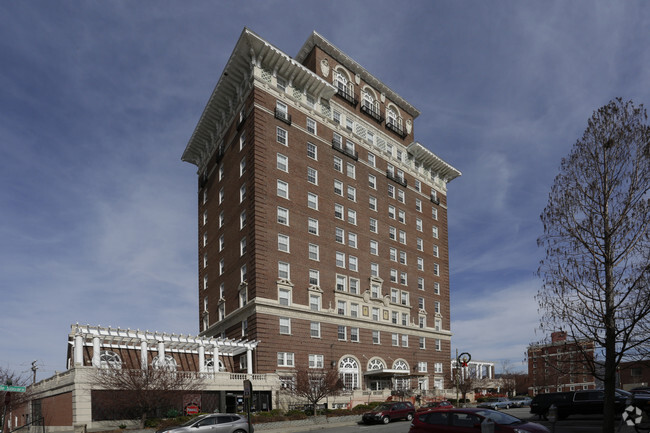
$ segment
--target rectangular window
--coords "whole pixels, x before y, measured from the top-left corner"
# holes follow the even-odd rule
[[[246,134],[245,129],[240,136],[239,143],[239,148],[240,152],[245,146],[246,142]],[[242,112],[240,112],[240,122],[244,121],[243,120],[243,116],[242,115],[244,111],[242,109]]]
[[[422,373],[426,373],[428,370],[428,365],[426,361],[419,361],[418,364],[418,372]]]
[[[334,193],[340,196],[343,196],[343,182],[342,182],[338,180],[334,180]]]
[[[347,327],[339,325],[337,334],[338,336],[338,340],[344,341],[347,339],[347,335],[346,328]]]
[[[415,205],[416,211],[421,212],[422,212],[422,201],[420,199],[416,198],[415,201]]]
[[[344,219],[343,212],[344,214],[344,208],[343,206],[339,204],[335,204],[334,214],[335,218],[342,220]]]
[[[421,238],[417,238],[416,241],[416,246],[418,250],[419,251],[423,251],[423,240]]]
[[[315,286],[320,286],[319,270],[310,269],[309,272],[309,284]]]
[[[399,290],[395,288],[392,288],[391,291],[391,302],[396,303],[398,302],[399,294]]]
[[[389,184],[388,185],[388,196],[391,198],[395,198],[395,189],[393,185]]]
[[[391,247],[389,251],[389,256],[390,260],[396,262],[397,260],[397,249]]]
[[[290,335],[291,333],[291,320],[290,318],[280,317],[279,320],[279,333],[281,334]]]
[[[434,373],[443,373],[443,363],[435,363],[434,366]]]
[[[351,294],[359,294],[360,292],[360,283],[358,279],[354,278],[350,278],[349,281],[349,290]]]
[[[348,162],[346,172],[347,176],[353,179],[355,179],[356,175],[355,165],[352,163]]]
[[[438,213],[437,208],[433,207],[432,210],[432,217],[434,220],[438,220]]]
[[[369,152],[368,155],[367,159],[370,166],[375,167],[376,167],[376,158],[374,154]]]
[[[407,263],[407,253],[404,251],[400,251],[399,253],[400,261],[399,259],[400,264],[406,265]]]
[[[438,314],[441,313],[441,305],[439,301],[435,301],[434,304],[434,312]]]
[[[397,235],[397,231],[395,227],[390,226],[389,229],[389,238],[392,240],[396,240]]]
[[[399,202],[404,203],[405,201],[405,195],[403,190],[398,189],[398,193],[397,197]]]
[[[319,260],[319,246],[315,244],[309,244],[308,249],[308,255],[310,260],[320,261]]]
[[[278,179],[277,182],[277,196],[287,199],[289,198],[289,186],[287,182]]]
[[[439,249],[438,245],[433,245],[433,256],[435,257],[439,257]]]
[[[288,172],[288,157],[280,153],[277,153],[276,158],[276,168],[282,171],[287,172]]]
[[[373,218],[370,218],[369,223],[369,228],[370,232],[374,233],[378,233],[378,227],[377,220]]]
[[[357,247],[357,236],[355,233],[349,232],[348,233],[348,246],[349,246],[356,249]]]
[[[221,204],[223,203],[225,195],[224,190],[224,188],[222,187],[219,192],[219,194],[218,203]]]
[[[371,272],[371,276],[375,277],[379,277],[379,264],[377,263],[371,263],[370,266]]]
[[[359,334],[359,328],[355,327],[351,327],[350,330],[350,341],[353,342],[358,342],[360,341]]]
[[[225,236],[223,233],[219,238],[219,250],[221,253],[225,247]]]
[[[317,147],[315,144],[307,142],[307,156],[312,159],[317,160]]]
[[[242,185],[240,188],[240,203],[241,203],[245,200],[246,196],[246,185]]]
[[[334,169],[337,171],[342,173],[343,171],[343,164],[342,159],[336,156],[334,156],[333,159]]]
[[[416,230],[422,232],[423,230],[423,224],[421,219],[420,218],[416,218]]]
[[[317,170],[311,167],[307,167],[307,178],[308,182],[317,185],[318,183],[318,174]]]
[[[377,307],[373,307],[372,310],[372,316],[371,316],[373,321],[379,321],[380,313],[380,309]]]
[[[350,308],[350,316],[353,317],[359,317],[359,304],[353,303],[351,303]]]
[[[392,333],[391,338],[392,347],[393,346],[399,346],[399,334],[395,333]]]
[[[424,310],[425,308],[425,301],[423,297],[418,297],[418,307],[420,310]]]
[[[309,368],[318,368],[320,369],[324,368],[324,359],[323,355],[321,355],[309,354]]]
[[[318,195],[313,193],[308,193],[308,208],[315,210],[318,210]]]
[[[240,230],[244,228],[246,224],[246,212],[244,209],[240,214]]]
[[[357,214],[355,210],[349,209],[348,210],[347,219],[348,223],[355,225],[357,224]]]
[[[401,320],[402,326],[407,326],[409,323],[409,317],[407,313],[402,313],[401,316]]]
[[[277,211],[277,222],[280,224],[289,226],[289,211],[286,209],[278,206]]]
[[[433,237],[437,239],[439,236],[439,231],[437,226],[433,226],[432,229],[432,233]]]
[[[344,244],[345,240],[344,242],[345,231],[342,229],[338,227],[336,227],[335,230],[335,240],[337,243]]]
[[[308,233],[315,235],[319,235],[319,224],[318,220],[313,218],[309,218],[308,221]]]
[[[310,336],[313,338],[320,338],[321,336],[321,326],[320,322],[311,322],[310,325]]]
[[[433,265],[433,274],[437,276],[441,275],[440,274],[440,271],[439,264],[435,263]]]
[[[344,301],[339,300],[338,302],[337,300],[337,314],[340,315],[345,315],[346,313],[346,302]]]
[[[434,288],[434,294],[438,294],[439,296],[440,292],[440,284],[436,282],[434,284],[433,290]]]
[[[206,225],[207,221],[207,215],[208,215],[207,211],[208,210],[204,211],[203,216],[203,225]]]
[[[408,347],[408,335],[402,335],[401,337],[402,343],[402,347]]]
[[[278,301],[280,305],[284,305],[287,306],[291,305],[291,291],[287,289],[279,289],[278,294]]]
[[[244,158],[240,161],[240,165],[239,176],[241,177],[244,173],[246,169],[246,159]]]
[[[287,131],[280,127],[276,127],[276,138],[277,142],[281,144],[286,146],[288,144],[287,135]]]
[[[426,317],[424,316],[419,316],[418,319],[419,328],[423,329],[424,328],[426,327]]]
[[[424,269],[424,262],[423,258],[419,257],[417,259],[417,269],[421,271],[425,270]]]
[[[380,298],[381,293],[380,292],[380,286],[375,284],[372,284],[371,287],[371,296],[373,299],[377,299]]]
[[[345,268],[346,266],[345,261],[346,263],[345,257],[345,253],[341,252],[336,252],[336,256],[335,254],[336,260],[336,266],[341,268]]]
[[[419,290],[423,290],[425,289],[424,278],[422,277],[418,277],[418,288]]]
[[[309,299],[310,301],[310,310],[315,311],[320,311],[321,300],[320,296],[316,295],[310,295]]]
[[[293,367],[294,365],[294,353],[284,352],[278,352],[277,355],[277,365],[283,367]]]
[[[312,134],[316,134],[317,132],[317,125],[316,121],[308,117],[307,116],[306,123],[307,131]]]
[[[426,338],[424,337],[419,337],[419,348],[424,350],[425,348],[426,350]]]
[[[353,256],[350,255],[348,258],[348,267],[350,271],[357,272],[358,270],[358,261],[357,257]]]
[[[402,230],[400,230],[399,233],[399,242],[403,244],[405,244],[407,243],[406,238],[406,232]]]
[[[415,180],[414,183],[414,188],[417,190],[415,191],[421,192],[421,182],[419,180]]]
[[[376,197],[370,196],[369,197],[369,209],[373,211],[377,211],[377,201]]]
[[[278,262],[278,278],[286,280],[290,280],[290,267],[289,263],[283,262]]]
[[[368,181],[369,179],[369,187],[373,189],[376,189],[376,177],[373,175],[369,174]]]
[[[341,275],[337,275],[336,278],[336,290],[342,292],[348,291],[347,290],[347,279],[346,277]]]
[[[381,344],[380,337],[380,331],[377,330],[373,330],[372,333],[373,344]]]
[[[355,188],[352,186],[348,185],[347,190],[347,198],[350,200],[354,202],[356,202],[356,188]]]
[[[378,242],[374,240],[370,240],[370,246],[369,250],[370,254],[374,255],[378,255]]]
[[[289,236],[282,234],[278,234],[278,243],[277,241],[278,246],[278,250],[284,252],[290,252],[290,240]]]
[[[276,88],[282,92],[286,92],[286,81],[282,78],[278,75],[276,81]],[[285,112],[286,110],[286,105],[282,103],[278,102],[275,104],[278,106],[284,106]]]
[[[240,240],[240,256],[243,256],[246,252],[247,242],[245,237]]]
[[[406,220],[405,211],[400,209],[399,211],[398,209],[398,221],[403,224],[407,223],[406,222]]]
[[[391,315],[391,323],[397,325],[399,321],[399,313],[395,312],[392,312]]]
[[[396,218],[396,210],[394,206],[390,205],[388,207],[388,214],[389,218],[394,219]]]

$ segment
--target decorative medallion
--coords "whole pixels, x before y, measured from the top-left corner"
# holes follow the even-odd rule
[[[324,77],[328,77],[330,69],[328,60],[327,59],[323,59],[320,64],[321,72],[321,73]]]

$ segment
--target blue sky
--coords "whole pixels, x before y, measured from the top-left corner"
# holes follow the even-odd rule
[[[22,372],[37,359],[39,380],[65,369],[66,337],[75,322],[197,334],[196,167],[179,159],[240,33],[245,26],[293,57],[314,29],[422,111],[414,126],[417,140],[464,173],[449,185],[449,196],[453,350],[472,353],[474,358],[521,368],[527,344],[543,337],[535,331],[539,320],[534,297],[541,283],[535,274],[541,254],[535,243],[542,230],[539,218],[561,159],[583,132],[593,111],[616,96],[650,104],[650,4],[634,1],[408,1],[119,1],[0,1],[0,366]]]

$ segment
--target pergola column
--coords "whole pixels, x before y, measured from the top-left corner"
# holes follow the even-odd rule
[[[251,374],[253,373],[252,362],[252,350],[249,346],[247,349],[246,357],[247,355],[247,374]]]
[[[199,372],[204,373],[205,371],[205,347],[201,343],[198,348],[199,366]]]
[[[100,339],[98,336],[94,336],[96,337],[93,337],[93,346],[92,365],[95,367],[100,367],[101,362],[100,359]]]
[[[219,348],[217,343],[215,342],[214,346],[213,355],[213,364],[214,372],[219,372]]]
[[[141,362],[141,369],[143,370],[147,370],[148,366],[148,347],[147,342],[146,340],[142,340],[140,344]]]
[[[75,366],[78,365],[83,365],[83,347],[84,339],[81,334],[76,334],[74,338],[74,354],[73,358]]]

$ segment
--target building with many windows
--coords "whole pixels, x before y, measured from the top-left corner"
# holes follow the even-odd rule
[[[181,159],[198,166],[198,223],[199,327],[201,336],[259,341],[251,357],[241,354],[234,366],[244,372],[252,361],[255,373],[275,373],[288,382],[297,368],[337,368],[347,390],[419,389],[424,391],[444,388],[450,377],[450,300],[447,207],[447,184],[461,173],[415,140],[414,122],[420,112],[362,66],[314,31],[294,59],[249,30],[244,29],[189,141]]]
[[[570,391],[596,388],[596,379],[589,371],[589,364],[594,362],[595,348],[593,341],[585,340],[576,341],[567,339],[567,333],[563,331],[552,332],[550,343],[537,344],[529,345],[527,353],[529,382],[530,380],[529,394],[534,395],[542,393]]]

